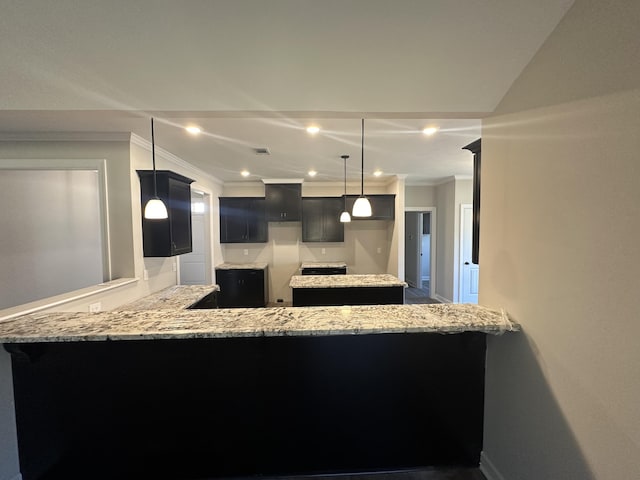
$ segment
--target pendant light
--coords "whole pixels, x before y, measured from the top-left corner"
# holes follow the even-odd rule
[[[342,155],[341,157],[344,161],[344,209],[340,216],[340,222],[345,223],[351,222],[351,217],[346,207],[347,192],[346,190],[347,164],[347,160],[349,157],[349,155]]]
[[[149,219],[168,219],[168,214],[166,206],[158,196],[157,191],[157,176],[155,160],[154,126],[153,119],[151,117],[151,130],[152,150],[153,172],[154,197],[149,200],[145,206],[144,213],[144,218]]]
[[[355,202],[353,206],[352,215],[355,217],[368,217],[372,216],[372,212],[371,205],[369,201],[364,195],[364,118],[361,121],[361,132],[362,130],[361,139],[361,193],[359,198]]]

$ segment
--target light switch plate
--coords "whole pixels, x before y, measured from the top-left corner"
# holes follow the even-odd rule
[[[101,302],[96,302],[89,305],[89,312],[92,313],[96,313],[101,311]]]

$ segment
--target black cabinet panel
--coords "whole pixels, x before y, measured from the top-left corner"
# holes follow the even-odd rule
[[[166,257],[184,254],[192,251],[191,222],[191,201],[190,184],[193,180],[170,171],[157,171],[157,190],[158,196],[166,205],[168,212],[168,218],[156,220],[142,218],[143,241],[144,257]],[[153,171],[143,170],[138,170],[141,188],[141,203],[142,213],[148,200],[154,197]]]
[[[344,224],[339,219],[344,203],[342,197],[306,197],[302,199],[302,242],[344,242]]]
[[[260,197],[219,197],[220,213],[220,239],[221,243],[263,243],[267,242],[268,233],[265,211],[265,199]]]
[[[372,209],[372,217],[356,217],[352,216],[352,220],[395,220],[395,194],[374,194],[372,195],[365,195],[370,202]],[[347,195],[347,210],[351,213],[353,209],[353,205],[358,197],[358,195]]]
[[[346,275],[346,267],[308,267],[302,269],[301,272],[302,275]]]
[[[265,184],[265,192],[267,215],[267,220],[271,222],[301,221],[301,184]]]
[[[216,282],[220,287],[220,291],[217,296],[218,300],[218,307],[223,308],[246,307],[265,307],[268,300],[267,273],[266,269],[216,269]]]

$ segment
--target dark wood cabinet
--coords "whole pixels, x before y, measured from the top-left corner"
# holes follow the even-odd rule
[[[302,242],[344,242],[344,224],[338,220],[344,206],[343,198],[339,197],[306,197],[302,199]]]
[[[146,219],[142,216],[143,246],[145,257],[166,257],[184,254],[192,251],[191,222],[191,198],[190,185],[193,180],[173,172],[163,170],[157,172],[157,195],[166,204],[169,218],[160,220]],[[143,212],[147,201],[154,197],[154,190],[153,171],[145,170],[138,170],[141,188],[141,207]]]
[[[479,239],[480,217],[480,199],[481,177],[481,138],[462,148],[472,152],[474,161],[473,178],[473,207],[472,230],[472,263],[477,264],[479,263]]]
[[[301,221],[301,184],[265,184],[265,191],[267,218],[269,222]]]
[[[216,269],[216,282],[220,288],[217,297],[217,303],[219,308],[250,307],[265,307],[268,301],[268,294],[267,273],[266,269],[258,269],[239,268],[235,269]]]
[[[301,274],[304,275],[346,275],[347,267],[307,267],[301,269]]]
[[[365,195],[371,204],[372,210],[372,217],[357,217],[351,216],[352,220],[395,220],[395,194],[374,194],[372,195]],[[358,197],[358,195],[348,195],[346,200],[347,210],[351,213],[353,209],[353,205]]]
[[[220,243],[263,243],[267,242],[268,234],[265,206],[265,199],[261,197],[219,197],[220,213]]]

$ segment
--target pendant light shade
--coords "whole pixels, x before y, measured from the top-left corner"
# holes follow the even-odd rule
[[[344,209],[340,216],[340,222],[345,223],[351,222],[351,217],[346,207],[346,177],[347,173],[346,162],[350,155],[342,155],[341,157],[344,162]]]
[[[361,193],[359,198],[355,202],[353,207],[352,214],[355,217],[372,217],[372,212],[371,205],[368,199],[364,195],[364,118],[361,121],[361,187]]]
[[[149,219],[168,219],[168,214],[167,209],[164,203],[158,196],[157,191],[157,179],[155,159],[154,125],[153,117],[151,119],[151,129],[152,151],[153,171],[154,193],[154,197],[147,202],[144,209],[144,218]]]

